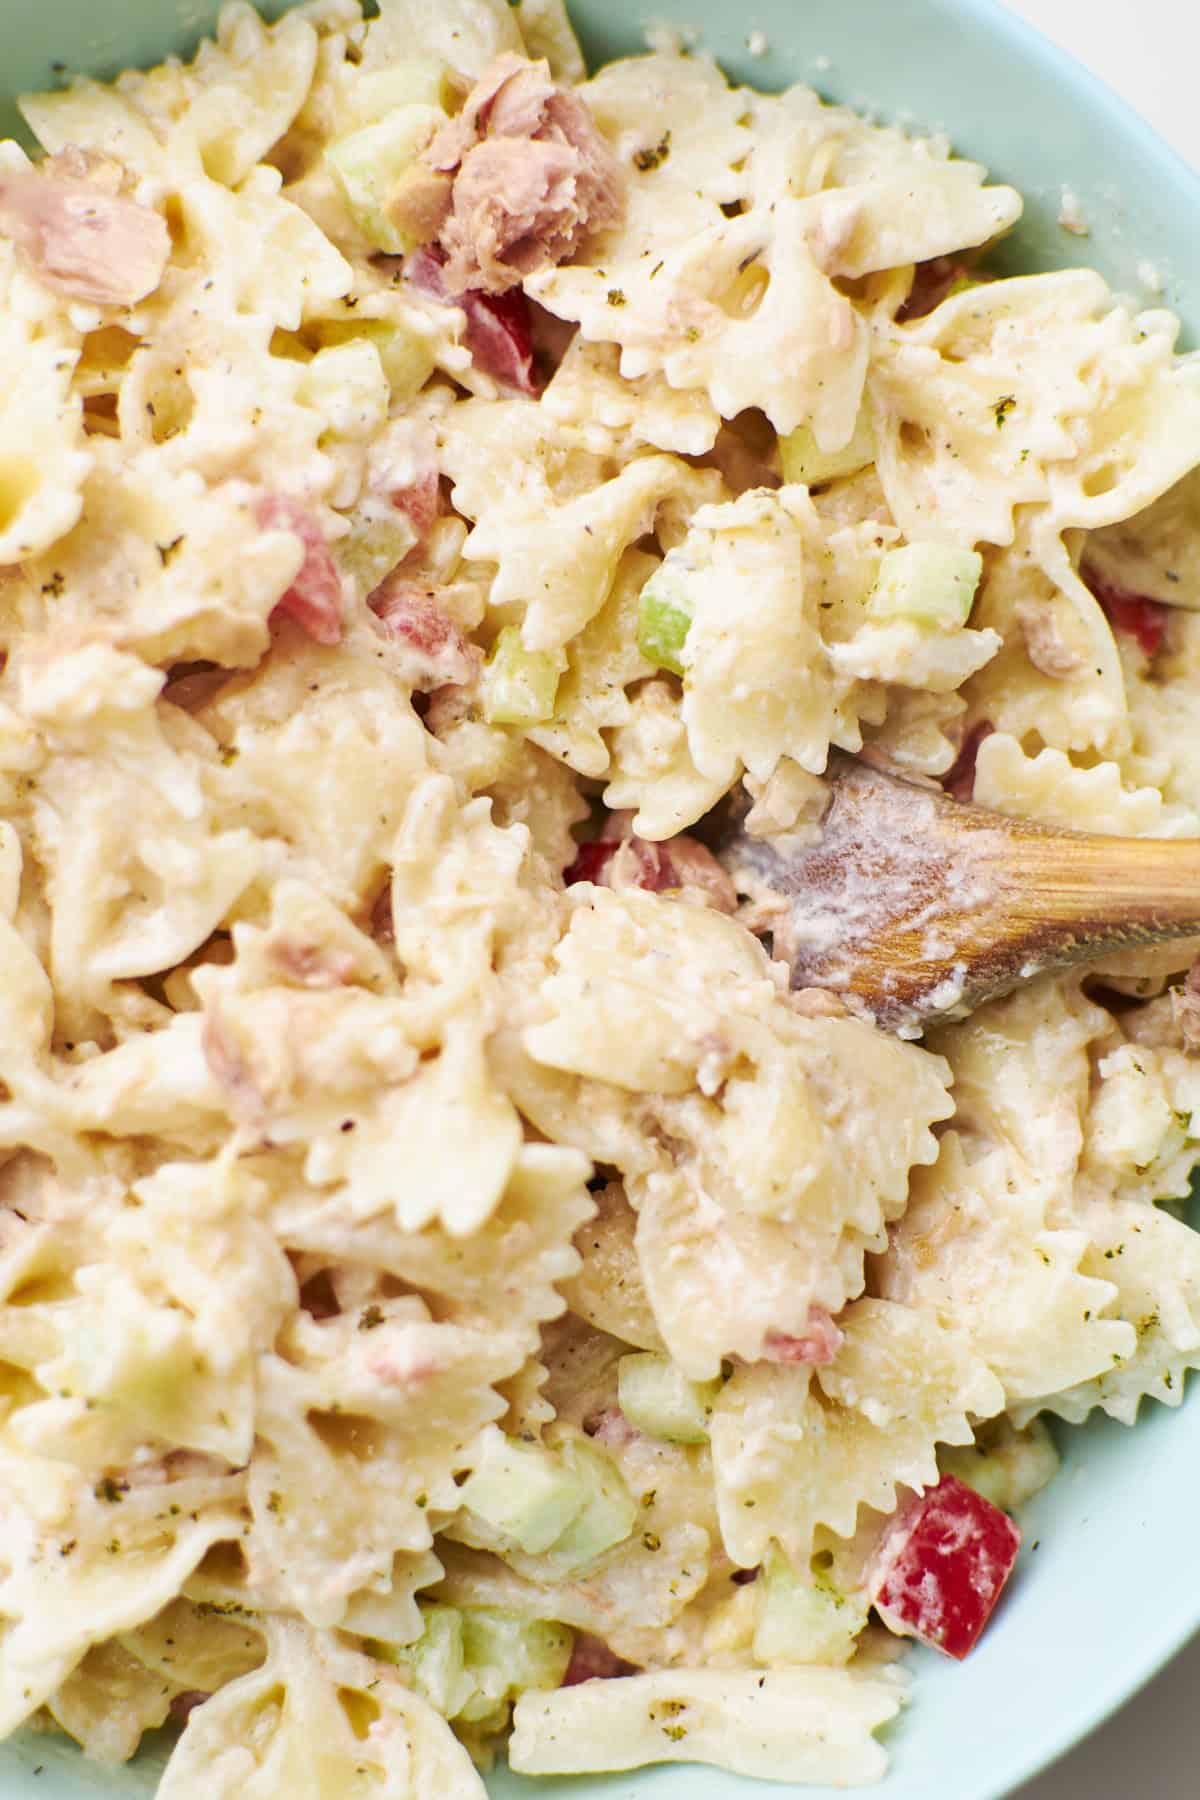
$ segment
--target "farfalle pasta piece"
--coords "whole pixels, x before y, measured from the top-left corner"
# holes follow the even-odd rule
[[[559,680],[552,720],[531,730],[530,738],[579,773],[598,779],[610,769],[611,753],[604,733],[629,725],[635,715],[635,703],[626,690],[652,676],[655,667],[645,659],[637,643],[638,607],[641,590],[659,565],[655,558],[633,547],[623,554],[609,595],[602,608],[568,646],[566,670]]]
[[[455,505],[475,522],[463,548],[465,558],[497,565],[489,596],[493,608],[519,602],[523,606],[522,635],[528,649],[557,653],[599,612],[611,588],[623,553],[653,528],[661,508],[681,509],[686,517],[699,506],[720,497],[722,483],[716,471],[692,468],[675,457],[652,453],[637,455],[614,474],[571,432],[517,401],[499,405],[480,402],[460,407],[444,428],[442,462],[454,485]],[[510,426],[527,455],[519,463],[506,429]]]
[[[114,1443],[199,1451],[240,1466],[251,1456],[255,1432],[257,1357],[269,1347],[296,1302],[295,1276],[263,1219],[264,1189],[235,1167],[199,1164],[165,1164],[131,1190],[130,1203],[107,1221],[104,1253],[74,1270],[75,1296],[36,1304],[29,1319],[52,1337],[34,1370],[46,1398],[13,1414],[9,1428],[31,1451],[89,1465],[95,1449],[87,1437],[78,1442],[78,1411],[104,1407]]]
[[[1110,1037],[1111,1017],[1082,994],[1077,979],[1040,979],[1007,998],[981,1006],[969,1020],[929,1034],[929,1044],[950,1063],[958,1127],[1015,1149],[1022,1162],[1045,1180],[1073,1180],[1079,1162],[1091,1080],[1089,1047]]]
[[[0,492],[0,566],[21,563],[46,551],[76,525],[83,508],[82,491],[92,460],[84,438],[81,405],[70,384],[80,353],[80,338],[54,302],[19,265],[13,244],[0,240]],[[5,166],[4,155],[0,155],[0,173]]]
[[[338,1314],[319,1323],[300,1312],[281,1339],[280,1351],[260,1360],[258,1430],[261,1442],[247,1474],[254,1521],[246,1547],[252,1579],[279,1582],[289,1605],[319,1626],[339,1624],[352,1594],[365,1587],[386,1588],[397,1551],[424,1551],[432,1542],[428,1511],[455,1507],[453,1473],[471,1467],[473,1442],[481,1427],[504,1410],[493,1384],[521,1366],[524,1345],[515,1333],[438,1323],[417,1297],[379,1301],[365,1329],[358,1314]]]
[[[1078,1207],[1078,1225],[1091,1239],[1082,1267],[1095,1278],[1116,1286],[1115,1314],[1129,1327],[1134,1342],[1126,1353],[1114,1351],[1108,1371],[1064,1391],[1038,1397],[1014,1412],[1018,1425],[1041,1409],[1078,1424],[1097,1406],[1126,1425],[1135,1423],[1142,1398],[1153,1398],[1168,1406],[1178,1406],[1183,1398],[1186,1370],[1200,1366],[1200,1238],[1194,1230],[1165,1212],[1139,1202],[1096,1198]]]
[[[242,1535],[242,1477],[221,1475],[154,1482],[138,1487],[101,1483],[97,1493],[74,1472],[6,1450],[3,1454],[7,1516],[0,1599],[7,1625],[0,1640],[0,1725],[9,1734],[54,1693],[91,1647],[156,1615],[173,1597],[212,1544]]]
[[[1119,764],[1098,763],[1086,768],[1074,765],[1063,751],[1048,746],[1030,757],[1011,733],[996,731],[980,744],[975,767],[974,801],[981,806],[1067,830],[1080,830],[1123,837],[1189,835],[1200,826],[1200,821],[1170,817],[1159,789],[1151,787],[1126,787]]]
[[[1112,585],[1132,595],[1150,598],[1163,604],[1196,610],[1200,605],[1200,469],[1193,469],[1148,506],[1088,534],[1084,550],[1087,567]]]
[[[986,1418],[1004,1408],[1003,1389],[961,1334],[908,1307],[887,1300],[860,1299],[847,1308],[840,1320],[845,1341],[832,1362],[822,1368],[761,1364],[736,1371],[714,1406],[711,1424],[714,1475],[723,1537],[731,1558],[745,1568],[759,1564],[773,1538],[798,1566],[807,1563],[817,1527],[823,1525],[845,1538],[853,1534],[860,1506],[890,1513],[898,1486],[920,1489],[937,1481],[936,1445],[970,1442],[969,1414]]]
[[[706,1764],[763,1780],[855,1786],[879,1779],[886,1767],[886,1756],[871,1734],[897,1714],[906,1691],[895,1670],[872,1672],[809,1668],[770,1672],[682,1669],[630,1677],[616,1683],[588,1682],[550,1694],[529,1694],[517,1702],[510,1756],[513,1769],[532,1775],[574,1774],[584,1770],[622,1770],[654,1763],[679,1762]]]
[[[159,1789],[163,1800],[271,1800],[284,1791],[298,1800],[484,1800],[484,1785],[444,1721],[389,1668],[347,1649],[330,1634],[314,1633],[297,1621],[270,1619],[263,1622],[269,1653],[262,1669],[229,1684],[213,1701],[193,1712]]]
[[[579,1254],[571,1242],[594,1209],[585,1185],[590,1163],[580,1153],[554,1145],[533,1143],[521,1146],[497,1207],[467,1236],[453,1238],[442,1225],[407,1232],[387,1215],[360,1222],[349,1216],[341,1196],[283,1191],[277,1200],[272,1220],[279,1237],[289,1248],[328,1260],[330,1264],[348,1263],[374,1271],[382,1278],[397,1276],[436,1300],[439,1316],[481,1330],[492,1327],[520,1336],[528,1348],[537,1348],[537,1327],[561,1313],[565,1302],[557,1289],[579,1270]]]
[[[1011,1405],[1097,1377],[1133,1351],[1135,1338],[1127,1324],[1107,1314],[1116,1295],[1112,1283],[1081,1271],[1089,1241],[1084,1229],[1050,1225],[1045,1194],[1036,1174],[997,1149],[968,1162],[963,1141],[952,1131],[942,1138],[938,1164],[915,1172],[909,1208],[889,1233],[889,1251],[874,1264],[877,1293],[935,1316],[939,1323],[960,1332],[1003,1385],[1006,1404]]]
[[[78,1743],[88,1758],[111,1767],[128,1761],[136,1752],[144,1735],[166,1724],[176,1695],[184,1692],[182,1685],[148,1668],[115,1641],[93,1647],[47,1702],[47,1709],[56,1724]]]
[[[982,585],[972,613],[974,624],[999,634],[1003,644],[966,690],[971,718],[984,720],[1021,741],[1034,731],[1049,746],[1065,751],[1098,751],[1106,757],[1120,756],[1129,748],[1130,724],[1120,653],[1098,602],[1079,577],[1061,541],[1045,522],[1019,526],[1012,547],[988,557]],[[1072,666],[1050,674],[1031,659],[1027,633],[1031,614],[1049,631]]]

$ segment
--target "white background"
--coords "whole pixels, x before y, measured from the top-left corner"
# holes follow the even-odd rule
[[[1200,0],[1006,0],[1013,9],[1093,69],[1142,113],[1195,166],[1200,169]],[[1170,1667],[1081,1747],[1020,1791],[1019,1800],[1197,1800],[1200,1790],[1200,1637]],[[1194,1564],[1180,1568],[1181,1580],[1200,1580]]]

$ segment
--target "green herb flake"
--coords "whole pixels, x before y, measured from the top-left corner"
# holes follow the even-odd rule
[[[128,1489],[128,1483],[119,1481],[111,1476],[106,1476],[95,1485],[94,1494],[96,1499],[108,1504],[118,1504],[122,1502]]]
[[[385,1321],[384,1315],[380,1305],[372,1304],[366,1307],[361,1314],[358,1321],[358,1330],[364,1332],[371,1331],[383,1325]]]
[[[1006,395],[994,402],[991,409],[998,429],[1004,426],[1008,416],[1015,408],[1017,403],[1015,395]]]
[[[633,154],[633,165],[641,172],[647,172],[657,169],[670,156],[671,134],[668,130],[656,147],[644,147]]]

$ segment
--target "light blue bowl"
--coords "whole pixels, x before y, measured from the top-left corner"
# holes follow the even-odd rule
[[[571,0],[592,62],[637,50],[645,16],[704,27],[704,39],[736,77],[770,88],[806,79],[829,96],[893,119],[947,132],[954,144],[1026,194],[1026,218],[1002,253],[1006,268],[1028,270],[1089,262],[1123,292],[1137,293],[1144,258],[1165,280],[1164,302],[1182,314],[1191,342],[1200,337],[1200,180],[1106,88],[988,0],[613,0]],[[882,1800],[998,1800],[1088,1732],[1154,1673],[1200,1624],[1200,1581],[1196,1581],[1196,1494],[1200,1487],[1200,1394],[1194,1385],[1180,1412],[1149,1406],[1134,1432],[1103,1420],[1062,1436],[1064,1470],[1027,1511],[1022,1567],[996,1623],[963,1667],[916,1652],[914,1702],[888,1737],[894,1768],[876,1792]],[[0,133],[16,127],[3,96],[55,82],[55,62],[102,75],[191,46],[216,15],[215,0],[60,0],[39,9],[8,3],[0,20]],[[0,1749],[0,1800],[127,1800],[152,1794],[163,1757],[152,1751],[116,1775],[97,1771],[56,1739],[39,1736]],[[743,1800],[796,1789],[744,1782],[713,1771],[679,1767],[604,1778],[533,1782],[499,1772],[490,1785],[497,1800]],[[1056,226],[1064,186],[1078,196],[1092,236],[1071,238]],[[757,28],[772,46],[763,59],[749,57],[745,38]],[[833,1789],[804,1789],[810,1800],[837,1800]]]

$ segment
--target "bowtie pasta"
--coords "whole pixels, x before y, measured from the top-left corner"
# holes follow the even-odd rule
[[[867,753],[1003,813],[1124,835],[1200,835],[1200,362],[1175,352],[1176,320],[1118,299],[1089,271],[993,278],[986,248],[1020,216],[1020,197],[938,142],[867,124],[800,87],[774,97],[731,86],[711,59],[666,48],[587,74],[559,0],[386,0],[369,24],[354,0],[310,0],[271,25],[236,0],[193,60],[24,99],[41,155],[0,144],[0,1383],[0,1731],[57,1727],[112,1764],[164,1723],[182,1726],[162,1800],[478,1800],[495,1755],[534,1776],[701,1760],[750,1776],[851,1785],[877,1779],[907,1683],[887,1628],[965,1655],[998,1597],[1020,1540],[1010,1515],[1055,1473],[1045,1420],[1176,1404],[1200,1355],[1200,1242],[1180,1212],[1200,1150],[1198,945],[1123,952],[1089,974],[1040,979],[917,1042],[891,1037],[771,960],[769,896],[743,894],[691,828],[742,783],[752,830],[786,845],[819,829],[830,748]]]

